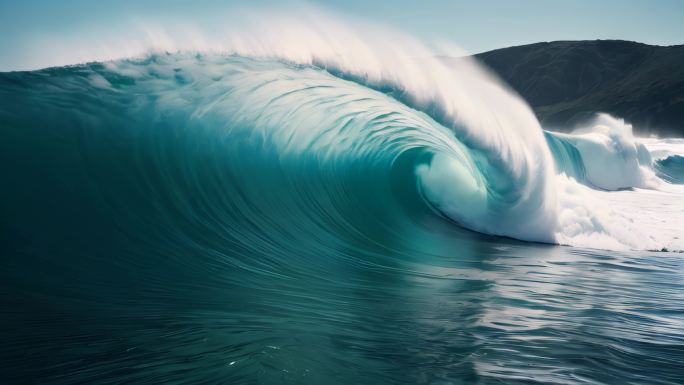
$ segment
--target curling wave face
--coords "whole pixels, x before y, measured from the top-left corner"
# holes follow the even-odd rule
[[[231,186],[255,208],[266,218],[284,215],[261,206],[268,203],[248,188],[254,177],[267,186],[269,177],[257,176],[250,166],[268,158],[281,177],[295,182],[302,174],[323,179],[296,187],[298,196],[329,200],[352,199],[341,171],[372,179],[373,206],[384,206],[390,197],[388,175],[402,174],[405,186],[418,190],[412,206],[425,206],[436,215],[443,215],[471,230],[526,240],[604,248],[671,249],[671,242],[635,228],[623,231],[635,219],[620,213],[594,210],[596,189],[657,188],[660,180],[651,169],[652,160],[645,145],[632,139],[630,126],[604,115],[589,132],[570,135],[543,132],[527,107],[470,63],[454,70],[437,61],[430,63],[457,92],[442,84],[426,91],[422,85],[409,84],[395,73],[376,73],[342,69],[341,62],[312,57],[311,64],[299,64],[291,60],[237,55],[165,54],[139,59],[3,75],[16,105],[6,104],[5,115],[13,125],[45,126],[34,121],[33,113],[15,114],[27,105],[40,106],[41,114],[52,113],[60,126],[75,120],[84,131],[109,130],[108,134],[152,138],[176,135],[181,126],[190,143],[210,135],[210,144],[196,146],[202,157],[220,151],[226,159],[211,166],[230,169],[246,182]],[[181,206],[191,211],[189,200],[202,195],[200,190],[178,195]],[[345,224],[354,211],[332,215]],[[184,151],[170,156],[178,162]],[[197,179],[194,184],[218,183]],[[385,211],[403,211],[386,206]],[[327,210],[336,204],[320,205]],[[300,207],[303,216],[312,215]],[[415,62],[406,65],[413,71]]]
[[[596,212],[589,193],[576,194],[586,186],[602,190],[657,187],[659,179],[651,175],[648,151],[612,122],[603,122],[595,132],[569,136],[544,132],[528,106],[476,63],[464,58],[448,65],[427,48],[406,35],[373,26],[344,24],[317,12],[291,20],[283,17],[262,21],[236,22],[233,30],[221,35],[215,31],[171,34],[164,32],[148,34],[149,41],[132,50],[182,52],[186,53],[147,55],[138,60],[119,60],[83,67],[66,68],[58,75],[72,78],[51,81],[67,95],[87,91],[99,95],[104,106],[128,98],[139,107],[143,98],[147,110],[199,125],[216,127],[216,135],[248,137],[260,136],[269,147],[264,151],[291,159],[317,158],[319,168],[330,169],[349,162],[385,161],[379,172],[387,174],[394,159],[409,151],[425,153],[413,167],[421,197],[435,212],[475,231],[525,240],[603,248],[657,249],[671,241],[639,230],[636,237],[610,230],[632,222],[635,218]],[[141,111],[125,105],[123,115],[138,121]],[[88,78],[83,84],[71,84],[78,76]]]

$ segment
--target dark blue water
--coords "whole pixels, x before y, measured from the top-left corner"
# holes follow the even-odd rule
[[[522,242],[470,232],[437,212],[421,195],[414,170],[434,155],[427,146],[408,145],[404,136],[370,136],[341,155],[328,148],[347,143],[315,140],[302,150],[292,138],[287,146],[233,114],[231,119],[211,109],[213,105],[240,111],[241,105],[219,103],[236,91],[207,87],[199,100],[177,91],[197,83],[181,69],[156,74],[161,83],[151,92],[148,84],[95,65],[0,75],[0,246],[0,384],[226,383],[363,384],[684,383],[684,260],[679,253],[601,251]],[[403,117],[383,114],[369,120],[399,127]]]

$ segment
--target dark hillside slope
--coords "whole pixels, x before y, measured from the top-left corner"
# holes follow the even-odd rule
[[[508,83],[528,101],[544,126],[548,128],[567,131],[590,118],[597,112],[606,112],[625,119],[634,125],[636,133],[684,137],[684,45],[661,47],[632,42],[612,40],[591,41],[559,41],[504,48],[475,55]]]

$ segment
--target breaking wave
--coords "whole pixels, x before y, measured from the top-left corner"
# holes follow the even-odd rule
[[[406,222],[401,213],[424,210],[475,231],[525,240],[603,248],[659,249],[671,245],[672,239],[662,237],[657,229],[643,230],[629,213],[605,212],[593,208],[606,191],[640,188],[656,190],[665,182],[655,174],[649,148],[631,135],[631,126],[603,114],[591,129],[569,135],[543,131],[528,105],[476,64],[465,59],[451,66],[431,56],[432,52],[406,37],[389,43],[383,34],[359,35],[340,25],[318,30],[296,24],[274,32],[244,34],[221,47],[221,52],[152,53],[144,57],[1,75],[3,143],[21,143],[26,149],[6,149],[7,163],[29,155],[32,163],[51,150],[61,162],[41,165],[42,172],[68,184],[88,201],[105,201],[143,222],[168,220],[169,210],[182,214],[183,222],[163,224],[181,233],[179,223],[198,223],[235,236],[254,224],[253,236],[270,233],[269,226],[291,226],[308,233],[313,228],[363,234],[363,230],[346,224],[364,222],[371,211],[379,216],[369,222]],[[32,181],[11,192],[5,191],[5,202],[17,202],[30,190],[45,190],[44,181]],[[123,208],[143,202],[156,209],[151,218]],[[658,175],[671,182],[679,180],[665,171],[676,158],[657,161]],[[285,218],[307,218],[307,223],[283,222]],[[50,138],[57,141],[48,148],[41,145]],[[9,203],[6,212],[22,206]],[[79,163],[61,164],[75,158]]]

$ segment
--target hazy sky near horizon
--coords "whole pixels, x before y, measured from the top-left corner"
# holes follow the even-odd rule
[[[414,36],[428,43],[435,41],[450,41],[473,53],[504,47],[542,41],[596,39],[618,39],[633,40],[651,44],[670,45],[684,43],[684,0],[660,0],[656,1],[636,0],[574,0],[558,1],[528,0],[506,1],[501,0],[465,1],[458,0],[394,1],[350,0],[286,1],[262,0],[246,1],[224,0],[130,0],[108,1],[82,0],[26,0],[18,1],[0,0],[0,70],[32,69],[48,63],[55,64],[68,64],[49,61],[55,50],[67,51],[83,47],[72,47],[82,37],[89,37],[91,42],[100,38],[103,45],[119,36],[131,37],[126,33],[133,24],[148,21],[162,24],[169,20],[184,21],[198,25],[208,22],[216,24],[229,19],[232,11],[243,10],[263,12],[265,18],[272,17],[282,10],[295,13],[298,7],[315,6],[347,19],[361,19],[374,24],[386,25]]]

